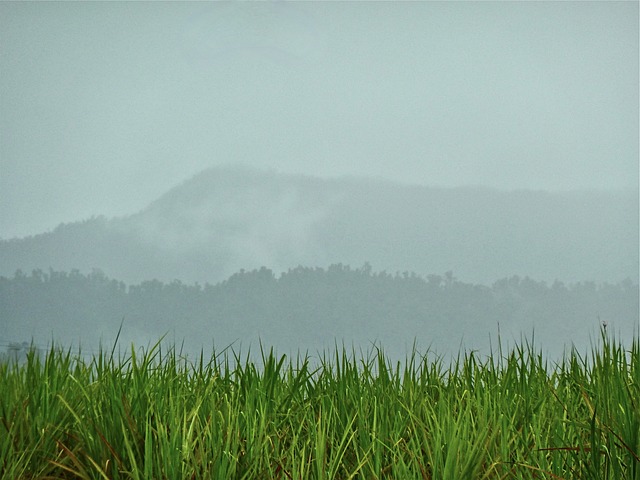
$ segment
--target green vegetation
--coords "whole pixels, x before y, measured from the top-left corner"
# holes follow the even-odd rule
[[[43,359],[32,353],[24,364],[0,363],[0,477],[4,479],[85,478],[100,479],[258,479],[481,479],[579,478],[584,479],[640,479],[640,341],[635,337],[630,348],[604,332],[587,357],[574,351],[552,366],[529,344],[483,359],[472,353],[462,354],[448,366],[436,358],[415,352],[401,364],[391,365],[380,348],[362,355],[340,348],[318,360],[304,355],[292,360],[263,349],[257,362],[227,350],[209,360],[186,361],[174,350],[164,351],[160,344],[141,352],[133,348],[125,357],[104,351],[87,361],[54,347]]]

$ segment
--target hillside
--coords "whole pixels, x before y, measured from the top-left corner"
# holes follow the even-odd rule
[[[13,275],[18,268],[28,272],[35,268],[88,272],[97,267],[110,276],[131,283],[148,279],[217,282],[243,268],[247,270],[266,266],[279,273],[297,265],[324,266],[338,262],[359,266],[368,261],[377,269],[391,272],[414,271],[422,275],[453,271],[459,279],[487,284],[505,276],[519,275],[552,282],[555,278],[565,281],[619,281],[627,277],[638,281],[638,201],[636,192],[585,192],[505,191],[482,188],[433,188],[357,178],[324,179],[239,168],[216,168],[207,170],[167,192],[139,213],[126,217],[107,219],[99,216],[86,221],[61,225],[51,232],[27,238],[0,241],[0,275]]]

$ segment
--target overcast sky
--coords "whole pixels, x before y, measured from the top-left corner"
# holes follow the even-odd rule
[[[314,3],[0,3],[0,8],[0,239],[39,233],[59,224],[101,214],[110,216],[134,213],[173,186],[207,167],[235,163],[324,176],[357,174],[430,185],[484,185],[505,188],[561,189],[638,187],[638,2]]]

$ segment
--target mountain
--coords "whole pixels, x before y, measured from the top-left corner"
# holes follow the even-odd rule
[[[221,167],[207,170],[167,192],[140,212],[130,216],[110,219],[96,217],[77,223],[63,224],[50,232],[26,238],[0,241],[0,275],[13,275],[17,268],[27,272],[37,268],[67,271],[74,269],[87,272],[97,267],[110,277],[133,283],[154,278],[165,281],[177,279],[187,282],[218,282],[243,269],[248,270],[265,266],[279,273],[297,265],[322,266],[340,262],[356,266],[369,262],[378,270],[393,272],[414,271],[422,275],[452,271],[459,279],[486,284],[515,274],[542,280],[616,282],[628,277],[638,282],[638,199],[636,191],[594,191],[556,192],[521,190],[508,191],[476,187],[440,188],[402,184],[372,179],[347,177],[328,179],[241,168]]]

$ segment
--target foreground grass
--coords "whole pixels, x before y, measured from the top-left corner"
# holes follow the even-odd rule
[[[400,365],[391,365],[379,349],[362,358],[340,348],[313,367],[305,356],[291,361],[272,352],[262,352],[262,362],[242,360],[235,354],[215,356],[208,362],[186,363],[172,350],[164,354],[159,346],[118,359],[106,351],[85,362],[66,352],[54,349],[42,360],[32,354],[25,365],[0,364],[0,479],[84,478],[89,479],[474,479],[640,479],[640,344],[635,338],[629,351],[603,334],[599,343],[586,358],[573,351],[560,364],[549,365],[527,345],[483,360],[471,353],[446,366],[439,361],[429,361],[416,353]]]

